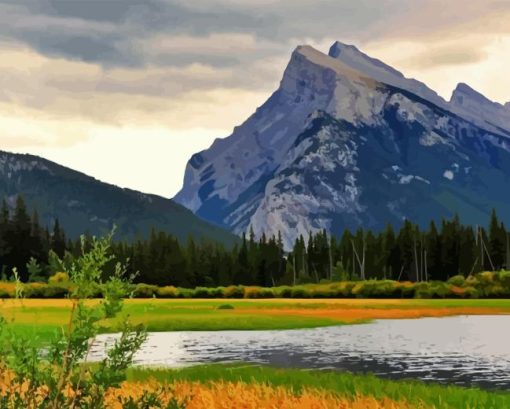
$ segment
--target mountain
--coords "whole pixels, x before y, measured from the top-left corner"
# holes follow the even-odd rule
[[[477,91],[473,89],[468,85],[460,82],[452,94],[451,100],[451,104],[456,108],[463,111],[468,115],[475,116],[479,118],[486,123],[501,131],[508,131],[510,128],[510,109],[506,106],[493,102]]]
[[[364,54],[355,47],[336,42],[327,55],[307,46],[300,46],[294,51],[278,88],[263,105],[227,138],[218,140],[208,149],[193,156],[187,165],[183,188],[174,199],[202,217],[239,234],[252,227],[256,233],[276,234],[280,231],[288,249],[298,235],[322,229],[338,234],[345,228],[355,229],[360,226],[381,229],[388,223],[399,225],[405,217],[425,226],[430,220],[452,216],[456,211],[466,223],[486,223],[493,206],[505,220],[510,221],[510,206],[507,193],[510,189],[510,123],[507,119],[508,109],[490,101],[461,84],[447,102],[421,82],[408,78],[389,66]]]
[[[183,241],[190,235],[199,238],[205,237],[218,240],[226,244],[232,244],[236,239],[232,234],[198,218],[192,212],[171,200],[118,187],[101,182],[93,178],[36,156],[15,154],[0,151],[0,196],[13,205],[18,195],[23,195],[29,208],[37,209],[42,223],[51,226],[57,217],[68,235],[75,237],[86,232],[93,234],[102,234],[112,228],[113,224],[117,225],[116,239],[130,239],[147,237],[153,227],[173,234]]]

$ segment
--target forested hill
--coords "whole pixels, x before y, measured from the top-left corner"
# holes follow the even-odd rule
[[[5,198],[12,209],[18,196],[23,196],[29,208],[38,210],[41,224],[51,226],[57,218],[69,237],[75,238],[86,231],[92,234],[103,234],[111,229],[114,223],[117,227],[117,239],[147,238],[152,228],[170,233],[181,240],[186,240],[190,235],[198,239],[206,237],[231,246],[237,239],[235,236],[197,217],[191,212],[172,200],[127,189],[123,189],[97,180],[91,177],[36,156],[15,154],[0,151],[0,198]]]
[[[184,242],[165,232],[152,231],[146,239],[131,241],[118,240],[113,243],[112,250],[117,259],[128,263],[128,274],[138,273],[135,281],[148,284],[181,286],[189,288],[203,286],[227,286],[233,284],[269,286],[343,280],[384,279],[420,281],[445,280],[457,275],[467,276],[485,270],[498,270],[510,267],[510,244],[507,230],[494,211],[487,228],[465,225],[456,217],[444,221],[437,227],[432,221],[428,229],[422,229],[407,220],[399,231],[389,226],[380,233],[360,229],[354,232],[346,230],[336,238],[321,232],[297,239],[291,252],[285,252],[281,236],[256,236],[251,233],[229,248],[214,240],[196,240],[190,237]],[[48,230],[40,224],[37,212],[29,210],[20,196],[11,211],[5,201],[0,210],[0,262],[3,279],[11,279],[13,268],[17,268],[24,281],[46,281],[48,277],[63,268],[55,263],[57,255],[67,261],[75,257],[82,251],[79,239],[70,240],[58,221]]]

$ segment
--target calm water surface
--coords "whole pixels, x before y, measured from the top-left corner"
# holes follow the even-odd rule
[[[387,320],[378,320],[368,324],[297,330],[245,331],[191,331],[151,333],[143,347],[136,356],[136,364],[179,367],[195,364],[241,361],[268,364],[281,367],[346,370],[362,373],[368,372],[391,379],[414,378],[430,381],[488,388],[510,388],[510,316],[457,316],[458,317]],[[99,337],[92,351],[92,360],[100,359],[114,338],[111,334]]]

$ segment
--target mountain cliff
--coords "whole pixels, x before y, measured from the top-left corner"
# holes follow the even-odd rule
[[[307,46],[300,46],[293,52],[279,87],[262,106],[227,138],[218,140],[208,149],[193,156],[187,165],[183,188],[174,199],[202,217],[239,234],[252,226],[256,234],[281,232],[287,248],[298,235],[322,229],[338,234],[343,228],[369,227],[380,230],[386,223],[400,224],[405,217],[422,224],[458,213],[467,223],[485,223],[492,207],[496,207],[503,218],[510,221],[510,207],[507,193],[510,189],[510,124],[508,108],[490,101],[465,85],[460,85],[447,102],[421,82],[408,78],[389,66],[364,54],[355,47],[336,42],[327,55]]]

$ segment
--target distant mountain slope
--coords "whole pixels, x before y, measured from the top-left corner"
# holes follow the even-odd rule
[[[15,154],[0,151],[0,198],[5,197],[13,203],[17,195],[23,195],[29,207],[37,209],[42,222],[51,225],[57,216],[68,234],[75,237],[85,232],[100,234],[110,229],[114,223],[118,227],[116,238],[131,239],[137,237],[146,237],[152,228],[168,232],[184,240],[190,235],[198,238],[205,237],[230,244],[236,240],[232,234],[198,218],[192,212],[171,200],[118,187],[101,182],[91,177],[36,156]]]
[[[490,101],[464,85],[460,85],[449,103],[421,82],[405,78],[402,74],[378,60],[370,58],[354,47],[336,42],[328,55],[307,46],[299,46],[293,53],[278,89],[260,108],[227,138],[215,142],[209,149],[194,155],[188,163],[183,188],[174,199],[203,217],[239,233],[252,226],[257,234],[282,232],[287,248],[298,235],[324,228],[339,235],[343,228],[369,227],[379,229],[389,222],[398,225],[405,217],[424,225],[430,220],[450,217],[457,211],[466,223],[486,223],[493,206],[504,219],[510,222],[510,124],[508,108]]]

